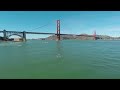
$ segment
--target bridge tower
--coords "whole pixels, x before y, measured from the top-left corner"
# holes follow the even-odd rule
[[[23,41],[26,41],[26,33],[27,32],[23,31]]]
[[[94,31],[93,38],[94,36],[94,40],[96,40],[96,31]]]
[[[3,30],[3,36],[5,42],[7,39],[7,37],[6,30]]]
[[[57,20],[57,40],[60,40],[60,20]]]

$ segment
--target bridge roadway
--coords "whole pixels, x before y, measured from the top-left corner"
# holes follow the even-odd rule
[[[27,32],[25,31],[26,34],[43,34],[54,35],[58,35],[55,33],[49,33],[37,32]],[[93,35],[84,35],[80,34],[82,35],[72,34],[59,34],[62,35],[73,35],[80,36],[84,36],[93,37]],[[18,31],[7,31],[5,32],[16,33],[22,33],[24,32]],[[3,33],[3,31],[0,31],[0,33]]]

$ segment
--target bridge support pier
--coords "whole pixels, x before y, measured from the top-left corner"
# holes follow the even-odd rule
[[[23,41],[26,41],[26,33],[27,32],[23,31]]]
[[[60,40],[60,20],[57,20],[57,40]]]
[[[3,37],[4,41],[8,41],[7,40],[6,30],[3,30]]]
[[[93,34],[94,40],[97,40],[96,35],[96,31],[94,31],[94,36]]]

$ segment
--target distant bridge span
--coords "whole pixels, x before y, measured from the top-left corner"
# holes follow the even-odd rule
[[[11,36],[14,35],[20,36],[23,40],[24,41],[26,41],[26,34],[40,34],[53,35],[59,35],[56,33],[51,33],[37,32],[32,32],[22,31],[24,32],[18,31],[10,31],[2,30],[4,31],[0,31],[0,33],[3,33],[3,37],[5,41]],[[82,35],[72,34],[58,34],[61,35],[72,35],[81,36],[94,37],[93,35],[84,35],[80,34]]]
[[[60,31],[60,20],[57,20],[57,33],[51,33],[37,32],[32,32],[22,31],[24,32],[18,31],[5,31],[7,30],[0,31],[0,33],[4,33],[3,34],[4,41],[7,41],[8,40],[10,36],[15,35],[22,37],[23,41],[26,41],[26,34],[43,34],[52,35],[56,35],[57,36],[56,39],[59,40],[60,40],[60,35],[70,35],[83,36],[94,37],[96,41],[96,33],[93,35],[84,35],[80,34],[82,35],[70,34],[61,34]]]

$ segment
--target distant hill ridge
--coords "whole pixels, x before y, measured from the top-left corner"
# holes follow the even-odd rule
[[[61,40],[72,39],[85,40],[93,40],[94,38],[94,36],[86,34],[79,34],[78,36],[74,35],[61,35]],[[120,37],[113,37],[106,35],[96,35],[97,39],[110,40],[120,39]],[[54,35],[52,36],[48,36],[50,37],[45,38],[45,40],[55,40],[56,38],[56,36]],[[91,37],[90,38],[90,36],[91,36]]]

